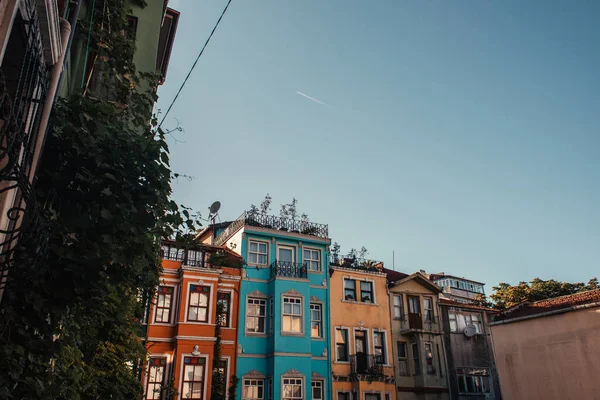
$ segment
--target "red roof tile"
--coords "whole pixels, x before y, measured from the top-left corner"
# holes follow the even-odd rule
[[[387,274],[387,280],[390,282],[395,282],[405,278],[409,276],[410,275],[401,272],[385,268],[383,268],[383,272]]]
[[[557,310],[566,310],[573,307],[593,303],[600,303],[600,289],[597,289],[559,297],[532,302],[525,302],[510,308],[502,312],[495,317],[493,321],[499,321],[522,317],[533,316],[544,313]]]
[[[500,312],[498,310],[473,304],[463,303],[457,301],[441,298],[440,297],[439,303],[440,305],[445,306],[450,306],[463,308],[468,309],[473,309],[480,310],[492,313],[496,313]]]

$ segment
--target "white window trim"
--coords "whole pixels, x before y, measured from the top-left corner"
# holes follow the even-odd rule
[[[367,391],[363,391],[362,395],[362,399],[365,400],[366,400],[366,395],[368,394],[372,394],[379,395],[379,399],[382,400],[386,400],[382,397],[383,393],[382,391],[374,390],[369,390]]]
[[[389,350],[388,335],[387,330],[383,329],[376,328],[372,328],[372,348],[373,350],[371,354],[375,355],[374,349],[375,347],[375,333],[383,333],[384,340],[385,358],[385,363],[381,365],[384,367],[391,367]]]
[[[267,399],[271,400],[270,395],[266,392],[268,392],[268,378],[264,376],[259,377],[257,376],[247,375],[243,375],[240,381],[241,385],[240,384],[241,390],[241,396],[242,400],[245,400],[244,393],[244,380],[255,380],[259,381],[259,380],[263,381],[263,395],[262,399],[265,400]]]
[[[363,278],[359,278],[361,279],[356,279],[360,282],[370,282],[371,283],[372,295],[372,302],[368,303],[362,301],[362,295],[361,298],[360,303],[372,304],[377,305],[376,290],[375,285],[375,281],[371,279]],[[359,294],[361,292],[360,287],[360,283],[358,285],[358,290]]]
[[[182,392],[183,384],[183,377],[185,368],[184,359],[186,357],[205,358],[205,364],[203,382],[203,399],[210,393],[207,393],[207,372],[210,367],[211,372],[212,374],[212,364],[210,364],[209,354],[202,354],[198,356],[195,356],[190,353],[181,353],[180,366],[179,386],[177,389],[181,396],[183,396]]]
[[[298,253],[298,245],[293,244],[281,243],[277,243],[276,246],[276,255],[275,259],[278,261],[282,261],[279,258],[279,252],[280,248],[283,248],[292,249],[294,253],[293,259],[292,263],[298,263],[298,258],[299,260]]]
[[[335,352],[335,356],[334,363],[341,364],[350,364],[351,352],[352,348],[351,337],[352,328],[347,326],[335,326],[334,329],[334,335],[333,344],[335,348],[334,350]],[[337,341],[336,343],[335,333],[338,329],[345,330],[346,330],[348,334],[347,336],[348,360],[349,361],[339,361],[338,358]]]
[[[322,378],[311,378],[311,386],[310,395],[312,400],[312,383],[315,382],[321,382],[322,393],[322,397],[321,400],[327,400],[326,381],[324,377]]]
[[[175,324],[174,317],[177,312],[176,301],[178,297],[178,292],[179,286],[177,285],[165,284],[161,284],[157,286],[157,291],[159,286],[166,287],[173,287],[173,292],[171,302],[171,308],[169,318],[169,322],[165,323],[166,322],[155,322],[156,315],[158,302],[158,291],[156,294],[155,299],[155,303],[152,308],[152,318],[151,325],[170,326],[174,326]]]
[[[229,293],[230,295],[230,302],[229,306],[230,308],[229,313],[229,317],[227,322],[227,326],[223,327],[222,325],[221,328],[224,329],[236,329],[233,325],[233,316],[234,306],[233,308],[235,294],[233,289],[217,289],[217,302],[218,300],[218,292]],[[215,318],[215,320],[215,325],[217,322]],[[215,308],[216,306],[216,301],[215,303]]]
[[[304,296],[297,294],[293,293],[288,293],[284,292],[281,296],[281,307],[280,330],[280,334],[283,336],[304,336],[305,332],[305,328],[306,316],[305,318],[306,313],[304,307],[305,305]],[[291,298],[300,299],[300,308],[301,312],[300,316],[301,320],[300,326],[301,328],[300,332],[285,331],[283,326],[284,314],[284,298]]]
[[[268,336],[268,320],[269,316],[268,311],[268,297],[262,294],[254,294],[250,293],[246,295],[244,314],[244,334],[247,336]],[[247,330],[246,319],[248,316],[248,299],[256,299],[265,301],[265,332],[253,332]]]
[[[186,287],[185,306],[185,311],[184,322],[188,324],[203,325],[216,325],[212,322],[213,320],[213,308],[216,304],[215,305],[214,299],[216,299],[216,291],[213,283],[209,283],[205,281],[202,283],[188,282]],[[208,301],[208,314],[206,322],[194,321],[188,321],[188,312],[190,296],[190,285],[205,286],[210,286],[210,295]]]
[[[311,270],[308,265],[308,262],[307,265],[307,272],[310,273],[319,274],[323,272],[323,253],[321,249],[313,247],[304,246],[303,248],[302,246],[302,263],[305,263],[306,261],[304,258],[304,250],[317,251],[319,254],[319,268],[316,270]]]
[[[265,240],[261,240],[252,238],[249,238],[247,244],[248,248],[247,249],[247,255],[248,265],[250,265],[265,268],[269,266],[271,257],[270,256],[270,242]],[[262,244],[266,244],[266,264],[255,263],[249,261],[250,249],[250,242],[254,242]]]
[[[367,305],[378,305],[376,291],[375,280],[367,278],[344,275],[342,278],[342,302],[346,302]],[[373,302],[362,302],[360,282],[371,282]],[[355,281],[355,296],[358,297],[353,300],[345,300],[345,292],[344,281],[346,279]],[[360,300],[356,299],[360,296]]]
[[[399,293],[392,293],[391,299],[392,303],[391,302],[392,310],[392,319],[395,320],[402,320],[402,317],[406,315],[404,308],[404,298],[403,294]],[[401,313],[400,317],[396,317],[395,314],[395,309],[394,298],[396,297],[400,298],[400,303]]]
[[[423,295],[422,298],[422,316],[423,322],[435,322],[436,313],[435,312],[436,304],[434,301],[434,297],[429,295]],[[427,308],[426,310],[425,305],[426,299],[431,299],[431,321],[427,321],[426,318],[426,314]]]
[[[281,383],[280,390],[280,398],[283,398],[284,379],[301,379],[302,381],[302,395],[301,399],[306,399],[306,383],[307,381],[305,376],[304,375],[300,376],[281,374],[280,385]],[[312,398],[312,394],[311,392],[311,396]]]
[[[336,400],[340,400],[339,395],[340,394],[348,394],[348,398],[351,400],[352,400],[352,394],[353,392],[349,390],[345,389],[340,389],[336,391]]]
[[[319,302],[311,301],[309,305],[309,309],[310,315],[309,313],[310,328],[311,334],[310,338],[313,340],[319,340],[324,339],[324,332],[324,306],[322,302]],[[312,310],[311,306],[313,305],[317,305],[320,309],[320,336],[314,337],[312,335]]]
[[[360,286],[356,284],[357,279],[354,277],[346,275],[342,277],[342,300],[343,302],[347,302],[360,303],[356,298],[360,293]],[[347,300],[345,297],[345,280],[353,280],[354,282],[355,299],[353,300]]]
[[[172,363],[172,354],[168,353],[149,353],[147,357],[148,361],[153,358],[166,358],[166,362],[163,378],[164,384],[168,384],[167,379],[169,376]],[[145,369],[144,389],[143,394],[144,392],[144,400],[147,398],[147,391],[148,379],[150,368],[149,362]]]

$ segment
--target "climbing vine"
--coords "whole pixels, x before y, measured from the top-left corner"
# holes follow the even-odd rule
[[[10,273],[0,311],[0,399],[137,399],[141,393],[139,374],[145,359],[145,349],[139,338],[148,298],[152,298],[160,273],[159,247],[161,237],[189,237],[198,224],[190,212],[171,199],[171,173],[165,133],[157,127],[157,119],[152,114],[152,106],[156,100],[154,75],[137,73],[131,60],[135,46],[122,33],[127,26],[128,11],[121,0],[106,0],[95,15],[89,45],[94,55],[94,63],[104,62],[109,68],[103,68],[115,90],[125,94],[126,103],[117,103],[106,99],[78,94],[59,101],[53,115],[53,127],[48,139],[37,179],[36,191],[42,214],[44,240],[19,243],[17,261]],[[43,268],[35,268],[41,258]]]

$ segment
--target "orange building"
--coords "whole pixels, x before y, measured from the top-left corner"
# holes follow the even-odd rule
[[[332,390],[332,400],[396,400],[396,395],[389,299],[388,295],[386,275],[383,271],[383,264],[365,260],[345,259],[339,261],[334,259],[330,266],[330,286],[332,370],[333,377]]]
[[[225,247],[199,244],[191,248],[180,248],[174,242],[164,241],[162,247],[163,271],[157,293],[149,309],[146,342],[149,360],[143,378],[145,399],[163,399],[170,390],[177,390],[174,399],[210,399],[213,377],[217,371],[222,373],[227,391],[231,384],[231,377],[235,375],[236,361],[238,308],[242,258]],[[214,358],[217,323],[220,328],[220,361],[214,365]],[[223,313],[217,316],[217,303],[222,304]]]

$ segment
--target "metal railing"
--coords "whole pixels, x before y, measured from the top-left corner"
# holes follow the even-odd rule
[[[186,266],[194,266],[205,267],[205,254],[203,251],[195,249],[186,249],[172,245],[168,244],[163,244],[161,247],[161,252],[160,257],[164,260],[180,261]]]
[[[403,316],[400,321],[401,325],[400,333],[413,332],[420,332],[441,333],[441,328],[439,316],[433,316],[427,317],[426,315],[413,313],[410,313]]]
[[[275,261],[270,265],[271,273],[271,277],[278,277],[301,278],[307,278],[307,265],[298,263],[281,261]]]
[[[214,245],[223,245],[234,233],[245,225],[265,228],[288,232],[297,233],[324,238],[328,238],[328,225],[310,222],[302,219],[294,219],[270,215],[265,215],[246,211],[234,221],[222,232],[214,240]]]
[[[384,358],[383,356],[367,354],[368,353],[357,353],[357,354],[350,356],[351,373],[356,374],[383,376],[383,371]]]

